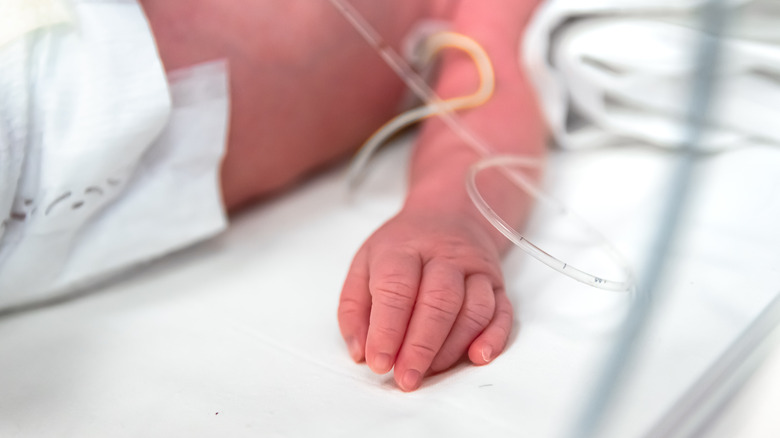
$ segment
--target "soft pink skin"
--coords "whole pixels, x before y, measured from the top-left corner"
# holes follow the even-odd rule
[[[232,106],[228,150],[221,173],[224,201],[231,210],[286,187],[315,170],[345,156],[395,113],[404,86],[326,1],[298,0],[142,0],[157,40],[162,60],[168,70],[218,58],[229,58]],[[394,370],[395,381],[404,392],[418,389],[425,375],[450,368],[466,354],[473,364],[487,364],[503,351],[515,321],[500,270],[500,258],[506,244],[470,203],[463,184],[464,172],[478,157],[434,118],[424,124],[413,159],[409,194],[402,210],[368,238],[355,257],[343,286],[338,313],[339,327],[355,362],[365,361],[377,374]],[[495,96],[486,105],[463,114],[462,119],[499,152],[542,156],[545,132],[529,87],[517,64],[517,45],[523,28],[537,1],[529,0],[393,1],[351,0],[394,46],[419,18],[448,15],[457,30],[474,38],[491,54],[498,83]],[[456,96],[472,91],[478,82],[473,65],[460,54],[446,54],[436,89],[441,96]],[[498,195],[494,201],[519,222],[526,216],[529,203],[503,197],[505,181],[489,181],[486,191]]]
[[[374,130],[394,115],[405,87],[396,76],[326,0],[141,0],[153,30],[164,65],[168,71],[215,59],[227,58],[230,66],[231,112],[228,152],[222,167],[223,202],[232,210],[287,187],[312,171],[347,156]],[[391,44],[397,44],[416,21],[423,17],[434,15],[433,6],[418,0],[392,1],[358,0],[353,3],[372,20]]]

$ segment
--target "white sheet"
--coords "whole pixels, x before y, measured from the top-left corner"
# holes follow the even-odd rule
[[[626,302],[619,296],[581,286],[515,251],[506,259],[506,272],[510,295],[518,310],[516,327],[507,351],[491,365],[478,368],[465,365],[426,381],[419,391],[407,395],[396,389],[390,376],[375,376],[363,365],[353,365],[339,336],[335,317],[339,289],[352,255],[366,236],[401,205],[407,146],[383,151],[355,202],[346,203],[341,168],[235,219],[227,233],[78,299],[52,307],[0,318],[0,437],[75,436],[431,437],[550,437],[569,432],[592,390],[592,379],[614,334],[616,312]],[[780,230],[776,225],[780,216],[780,152],[771,148],[749,148],[706,159],[692,228],[673,256],[678,271],[669,284],[672,299],[653,332],[654,346],[642,354],[645,367],[637,371],[612,437],[632,437],[647,429],[779,290]],[[547,188],[593,222],[636,264],[644,260],[668,153],[627,144],[620,149],[553,153]],[[545,223],[545,211],[539,211],[529,233],[542,247],[555,248],[555,222]],[[588,251],[558,253],[572,262],[587,262]]]

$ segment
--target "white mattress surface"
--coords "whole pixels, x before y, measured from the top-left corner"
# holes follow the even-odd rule
[[[569,433],[588,399],[629,297],[595,290],[565,278],[516,250],[505,260],[505,273],[517,320],[507,351],[488,367],[464,365],[427,380],[419,391],[407,394],[396,388],[390,375],[374,376],[366,366],[352,363],[338,332],[336,310],[341,284],[354,252],[367,236],[399,207],[403,197],[408,143],[380,153],[365,184],[351,200],[346,196],[342,168],[331,171],[234,219],[227,233],[61,304],[0,317],[0,437],[260,436],[265,437],[556,437]],[[611,430],[620,437],[639,436],[654,423],[780,290],[780,150],[759,145],[701,159],[694,209],[671,256],[674,275],[665,283],[670,292],[653,324],[650,347],[644,349]],[[629,145],[616,148],[552,154],[545,187],[601,229],[635,266],[642,266],[652,239],[672,152]],[[569,262],[587,265],[594,253],[585,245],[571,246],[558,220],[540,209],[527,230],[531,240]]]

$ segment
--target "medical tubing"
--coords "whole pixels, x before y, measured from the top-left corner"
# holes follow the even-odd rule
[[[498,215],[485,200],[477,188],[476,177],[479,172],[491,167],[497,167],[505,169],[511,165],[525,167],[534,167],[538,165],[535,159],[527,157],[517,156],[496,155],[479,161],[468,170],[466,188],[469,196],[476,207],[485,218],[500,232],[508,239],[525,252],[547,266],[582,283],[602,289],[613,291],[627,291],[631,289],[632,281],[630,271],[619,255],[608,247],[602,248],[627,275],[627,281],[614,281],[592,275],[558,259],[537,246],[524,237]],[[559,213],[567,215],[572,219],[578,219],[567,210],[559,208]],[[585,223],[579,223],[592,234],[594,230]]]
[[[470,56],[477,67],[480,78],[480,85],[476,92],[467,96],[453,98],[442,101],[442,105],[449,111],[477,107],[489,100],[493,93],[495,83],[494,74],[488,55],[480,45],[472,39],[463,35],[451,32],[442,31],[434,34],[427,38],[421,55],[425,62],[429,61],[436,53],[447,47],[460,49]],[[386,123],[365,142],[353,159],[348,170],[347,181],[350,189],[354,189],[362,176],[369,160],[380,146],[392,135],[405,127],[418,122],[426,118],[439,114],[439,108],[434,105],[427,104],[402,113]]]
[[[378,33],[352,5],[347,0],[328,0],[357,31],[409,88],[415,95],[428,105],[437,108],[437,115],[467,144],[473,148],[482,156],[487,156],[491,154],[491,149],[464,125],[458,121],[454,111],[450,110],[425,81]]]
[[[459,99],[442,100],[412,68],[346,0],[328,0],[332,4],[404,82],[426,105],[401,114],[380,128],[364,145],[358,153],[349,172],[350,186],[354,183],[373,152],[390,136],[398,130],[412,123],[433,115],[439,116],[446,125],[479,155],[483,158],[472,165],[467,174],[466,185],[467,192],[478,210],[494,227],[523,251],[549,267],[575,280],[600,289],[634,293],[634,283],[632,271],[621,255],[604,236],[553,197],[545,193],[522,175],[507,169],[508,164],[526,167],[539,167],[541,162],[530,157],[497,155],[476,135],[461,122],[454,112],[459,106],[452,104]],[[480,171],[495,166],[521,189],[576,222],[599,240],[603,250],[612,258],[625,274],[626,279],[622,281],[608,280],[585,272],[559,260],[536,246],[506,223],[488,204],[478,191],[476,184],[476,176]],[[488,56],[478,44],[458,44],[470,38],[451,32],[441,32],[439,38],[457,37],[457,41],[451,41],[446,46],[461,48],[472,57],[480,73],[481,82],[489,78],[491,95],[494,81],[492,67]],[[480,90],[487,89],[481,83]]]

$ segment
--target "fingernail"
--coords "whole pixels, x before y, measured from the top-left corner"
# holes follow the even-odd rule
[[[493,359],[492,356],[492,348],[489,346],[485,346],[482,350],[482,357],[485,362],[489,362]]]
[[[411,391],[417,389],[420,385],[422,377],[421,373],[416,370],[411,369],[406,371],[402,379],[401,384],[401,388],[405,391]]]
[[[382,374],[387,373],[392,367],[392,361],[391,357],[387,354],[379,354],[375,356],[373,363],[375,367],[372,367],[373,371]]]
[[[347,344],[350,355],[355,362],[361,362],[363,359],[363,353],[359,343],[356,338],[350,338],[347,342]]]

